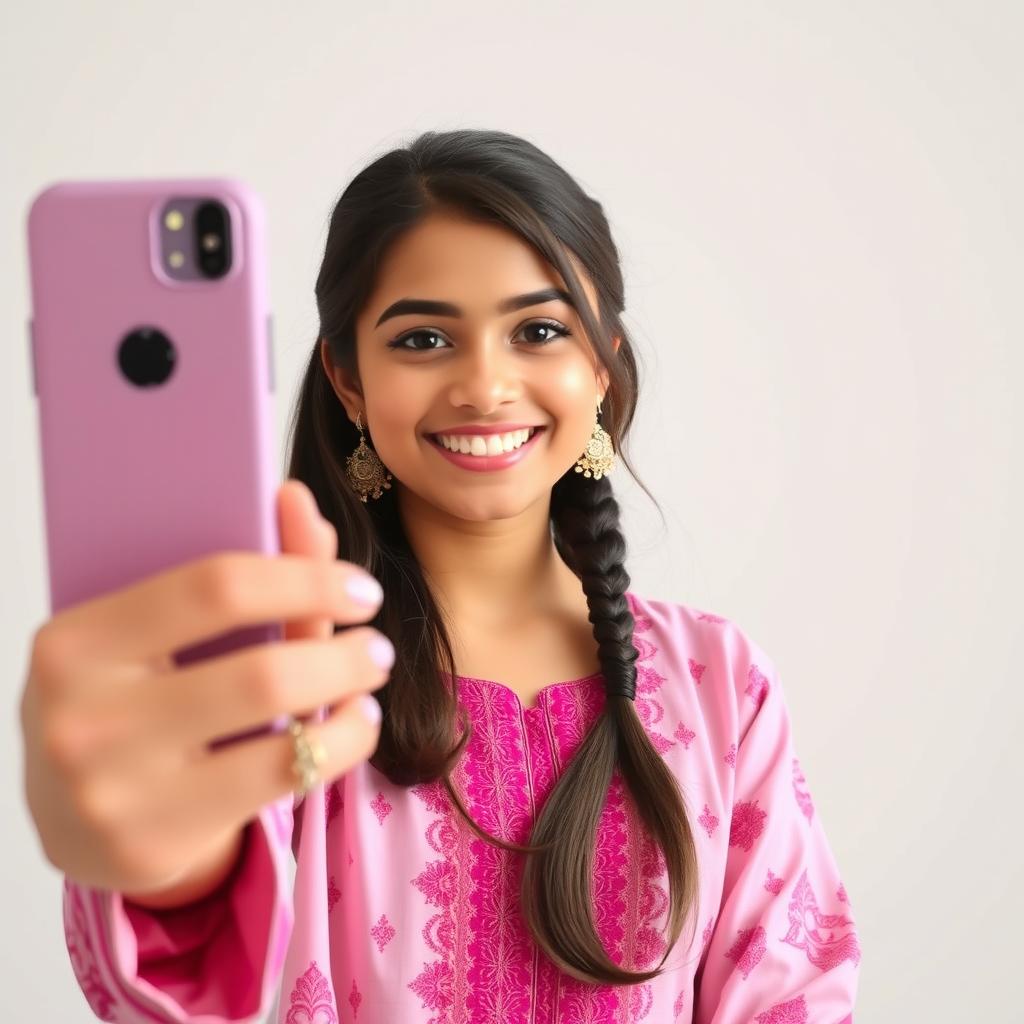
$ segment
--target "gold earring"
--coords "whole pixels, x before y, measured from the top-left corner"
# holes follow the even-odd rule
[[[609,474],[614,464],[614,451],[610,435],[596,421],[591,435],[583,454],[576,462],[575,469],[577,473],[582,472],[585,478],[600,479],[604,476]],[[597,406],[598,417],[601,412],[601,399]]]
[[[360,411],[357,415],[356,426],[360,433],[360,442],[358,447],[346,460],[346,472],[353,487],[359,495],[361,500],[366,504],[368,495],[376,499],[382,497],[382,489],[391,489],[392,474],[386,470],[377,453],[366,445],[364,437]]]

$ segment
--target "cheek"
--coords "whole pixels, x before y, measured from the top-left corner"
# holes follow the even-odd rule
[[[589,365],[580,365],[578,361],[574,361],[552,375],[549,388],[544,389],[549,403],[547,407],[556,421],[570,429],[590,429],[591,421],[596,415],[599,390]]]
[[[558,462],[571,465],[585,448],[596,420],[598,393],[588,366],[561,374],[557,379],[557,386],[551,389],[541,400],[545,402],[544,409],[550,417],[553,431],[549,431],[545,439],[550,451]]]
[[[381,368],[365,386],[367,393],[385,397],[371,408],[372,421],[375,431],[390,445],[402,445],[428,412],[431,402],[430,395],[425,389],[424,375],[403,371],[399,366],[388,369]]]

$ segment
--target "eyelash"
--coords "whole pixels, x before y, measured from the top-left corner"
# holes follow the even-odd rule
[[[543,326],[556,332],[556,336],[542,341],[534,341],[529,344],[539,347],[549,344],[561,337],[568,337],[573,333],[566,327],[556,321],[546,320],[533,320],[523,325],[520,331],[532,326]],[[440,350],[436,348],[416,348],[404,346],[404,342],[410,338],[422,335],[434,335],[441,336],[441,332],[430,329],[421,329],[408,332],[387,343],[387,347],[412,352],[426,352]]]

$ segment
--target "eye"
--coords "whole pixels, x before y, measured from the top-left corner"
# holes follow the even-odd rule
[[[418,330],[403,335],[392,341],[387,343],[387,347],[392,348],[399,348],[408,351],[429,351],[434,350],[433,346],[424,348],[407,346],[403,343],[414,338],[425,338],[430,337],[437,338],[441,335],[432,330]]]
[[[529,329],[538,329],[545,332],[550,336],[531,339],[530,344],[537,347],[549,344],[561,337],[570,336],[572,332],[568,328],[556,321],[550,320],[534,320],[520,327],[520,333],[524,332]],[[438,346],[419,347],[415,346],[408,346],[404,343],[414,338],[441,338],[442,334],[432,329],[423,329],[405,333],[387,344],[387,347],[411,351],[438,351]]]
[[[554,336],[550,336],[540,339],[536,339],[534,343],[542,345],[547,344],[555,340],[559,337],[569,336],[572,332],[563,325],[556,321],[546,320],[536,320],[525,325],[522,329],[524,331],[530,328],[538,328]]]

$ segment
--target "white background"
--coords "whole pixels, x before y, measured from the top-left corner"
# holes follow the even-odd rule
[[[864,954],[856,1020],[1007,1021],[1018,1017],[1021,868],[1020,666],[1022,556],[1021,272],[1023,267],[1021,6],[1010,2],[542,3],[37,2],[6,6],[0,32],[2,361],[0,407],[3,476],[0,631],[8,713],[2,720],[5,915],[0,957],[7,1020],[91,1021],[71,970],[60,923],[60,874],[44,860],[23,799],[18,708],[31,633],[49,615],[36,411],[30,388],[26,321],[30,315],[24,225],[27,202],[45,183],[64,178],[232,174],[248,179],[264,196],[269,216],[271,300],[275,318],[279,445],[317,325],[313,288],[334,200],[370,159],[430,128],[493,127],[525,136],[559,160],[606,209],[625,265],[627,314],[645,371],[631,454],[668,516],[668,529],[623,470],[613,479],[624,503],[634,589],[734,618],[775,659],[785,682],[802,767],[843,874]]]

